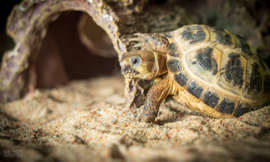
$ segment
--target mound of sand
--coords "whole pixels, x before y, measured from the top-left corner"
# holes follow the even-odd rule
[[[192,111],[171,100],[162,104],[158,117],[155,123],[148,124],[140,121],[140,116],[142,113],[142,107],[135,110],[128,110],[124,108],[125,103],[124,94],[124,78],[119,74],[111,76],[95,78],[81,81],[74,81],[65,86],[49,90],[36,90],[33,94],[28,96],[21,100],[11,103],[1,105],[0,114],[0,160],[38,161],[270,161],[270,106],[264,108],[257,111],[246,114],[237,119],[214,119]],[[22,156],[16,155],[14,157],[7,157],[15,154],[19,150]]]

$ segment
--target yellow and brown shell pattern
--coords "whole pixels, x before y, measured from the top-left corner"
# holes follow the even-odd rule
[[[179,86],[192,96],[198,99],[197,107],[199,111],[215,117],[238,117],[250,111],[256,110],[270,104],[270,73],[268,67],[252,46],[242,37],[231,33],[224,29],[202,25],[192,25],[188,26],[185,26],[175,31],[164,34],[170,42],[167,63],[169,76],[173,78],[177,85]],[[190,99],[186,96],[185,96],[188,100]]]

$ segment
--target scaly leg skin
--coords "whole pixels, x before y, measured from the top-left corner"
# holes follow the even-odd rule
[[[160,81],[154,85],[152,86],[147,95],[147,98],[145,102],[143,114],[144,115],[143,120],[144,121],[148,123],[153,122],[157,116],[159,109],[161,103],[163,99],[165,99],[169,94],[170,85],[169,84],[169,80],[167,79]]]

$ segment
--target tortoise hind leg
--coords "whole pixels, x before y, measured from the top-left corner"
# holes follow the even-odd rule
[[[169,80],[167,79],[160,81],[154,85],[152,86],[147,95],[147,98],[145,102],[143,114],[143,120],[148,123],[153,122],[157,116],[159,109],[161,103],[163,99],[164,99],[169,95],[170,91],[170,87]]]

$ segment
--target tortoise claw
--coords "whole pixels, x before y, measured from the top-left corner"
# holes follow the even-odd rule
[[[141,42],[142,37],[144,37],[144,34],[138,33],[134,33],[136,34],[132,34],[139,37],[131,38],[130,37],[129,42],[135,41],[136,42]],[[134,47],[141,47],[141,45],[142,44],[138,43],[134,45],[132,46]]]
[[[132,35],[141,36],[139,37],[144,37],[145,34],[139,33],[135,33]]]
[[[129,41],[135,41],[139,42],[140,40],[140,38],[130,38]]]
[[[136,43],[138,44],[133,45],[133,47],[141,47],[141,43]]]

